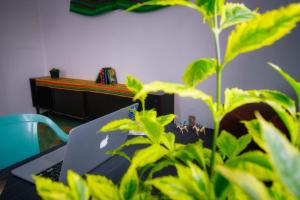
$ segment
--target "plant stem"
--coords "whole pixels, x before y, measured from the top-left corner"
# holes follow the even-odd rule
[[[145,110],[145,99],[144,99],[140,102],[142,102],[142,109],[144,113]]]
[[[298,110],[296,107],[296,112],[300,112],[300,98],[297,99],[298,103]]]
[[[209,175],[211,178],[214,172],[215,164],[216,145],[217,135],[218,135],[219,129],[219,120],[218,120],[214,122],[214,127],[215,125],[214,130],[213,136],[212,147],[212,152],[210,162]]]
[[[142,112],[144,116],[145,110],[145,101],[146,97],[144,97],[140,99],[141,104],[142,108]]]
[[[216,49],[217,59],[216,76],[216,95],[217,107],[217,111],[221,110],[220,109],[221,101],[221,81],[222,75],[221,58],[221,52],[219,44],[219,33],[216,33],[215,36]]]
[[[213,174],[215,169],[215,162],[216,146],[216,142],[219,131],[220,121],[219,113],[221,105],[221,81],[222,73],[221,56],[221,52],[219,38],[220,31],[218,25],[218,19],[216,7],[215,6],[214,21],[214,31],[213,29],[215,43],[216,55],[217,60],[216,73],[216,103],[217,103],[215,119],[214,120],[214,130],[212,144],[212,153],[210,163],[210,168],[209,175],[211,178]]]

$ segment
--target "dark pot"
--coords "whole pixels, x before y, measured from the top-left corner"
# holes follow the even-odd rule
[[[51,78],[54,79],[59,79],[59,71],[55,70],[56,71],[50,71]]]

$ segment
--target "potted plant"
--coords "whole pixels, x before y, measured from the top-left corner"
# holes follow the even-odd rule
[[[49,71],[52,79],[59,79],[59,74],[60,70],[57,68],[53,68]]]
[[[286,95],[280,92],[271,90],[251,90],[245,91],[237,88],[225,89],[225,101],[221,104],[221,74],[226,65],[240,54],[255,50],[270,45],[291,31],[300,20],[300,4],[296,3],[261,14],[256,11],[252,11],[242,4],[236,3],[227,3],[223,0],[197,0],[193,1],[177,0],[154,0],[133,6],[132,9],[145,5],[154,5],[167,6],[180,5],[194,9],[202,14],[205,21],[211,29],[215,39],[216,54],[214,58],[201,58],[188,65],[183,76],[183,84],[155,81],[145,85],[133,77],[128,75],[126,83],[128,88],[135,93],[134,100],[139,100],[142,104],[142,110],[135,113],[135,120],[123,119],[111,122],[102,128],[102,132],[117,130],[132,130],[146,133],[146,137],[136,137],[127,141],[120,147],[111,153],[124,156],[131,161],[131,165],[121,180],[120,184],[116,185],[103,176],[87,175],[86,181],[70,170],[69,174],[69,187],[36,176],[37,190],[41,196],[46,199],[59,195],[76,199],[106,199],[229,199],[300,199],[300,186],[298,178],[300,174],[300,121],[299,114],[296,110],[300,108],[300,103],[296,106],[295,102]],[[214,123],[213,143],[211,148],[204,148],[201,141],[191,144],[184,145],[175,143],[175,136],[171,133],[165,133],[164,126],[173,121],[175,114],[157,117],[156,111],[145,109],[145,100],[148,92],[163,91],[167,93],[174,93],[183,97],[189,97],[205,102],[212,112]],[[262,102],[268,104],[278,115],[286,127],[289,135],[289,140],[271,123],[266,121],[259,113],[255,113],[256,119],[245,122],[248,133],[238,138],[226,131],[220,132],[220,122],[225,115],[238,107],[248,104]],[[197,89],[197,85],[213,74],[216,74],[216,102],[212,97]],[[232,26],[236,26],[229,36],[224,60],[221,57],[219,36],[222,31]],[[268,64],[281,74],[295,90],[299,103],[300,97],[300,84],[274,64]],[[150,144],[136,153],[131,160],[122,151],[122,147],[133,144]],[[154,173],[163,169],[168,166],[173,166],[177,171],[177,175],[153,178]],[[252,140],[263,150],[242,152]],[[140,178],[146,170],[148,173],[145,179]],[[159,193],[153,193],[155,187]]]

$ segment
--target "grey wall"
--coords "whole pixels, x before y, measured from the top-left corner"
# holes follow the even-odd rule
[[[181,82],[181,75],[184,71],[186,65],[198,58],[214,56],[213,39],[207,26],[203,24],[201,16],[196,12],[186,8],[178,7],[167,8],[158,11],[140,14],[115,11],[104,15],[93,17],[84,16],[68,12],[69,0],[39,0],[38,3],[41,26],[33,29],[30,38],[36,38],[39,33],[39,27],[42,31],[42,40],[37,38],[34,42],[41,49],[40,54],[42,53],[44,43],[46,57],[38,56],[39,67],[38,71],[43,71],[43,67],[47,67],[44,76],[51,67],[59,67],[62,71],[62,76],[94,80],[101,66],[112,66],[116,69],[119,82],[125,82],[127,74],[131,74],[146,83],[155,80]],[[279,75],[267,66],[266,62],[271,61],[281,66],[299,80],[299,67],[296,66],[300,48],[299,27],[295,31],[274,45],[252,53],[242,55],[228,65],[223,74],[223,87],[239,87],[245,89],[278,89],[294,96],[292,91]],[[199,122],[212,128],[211,114],[203,103],[189,99],[176,97],[175,102],[175,113],[185,119],[189,114],[196,115]],[[292,1],[273,0],[272,2],[247,0],[246,3],[252,8],[260,7],[262,12],[269,8],[273,8]],[[198,87],[214,97],[215,91],[215,77],[211,77]],[[22,17],[22,13],[16,12],[15,16],[10,12],[5,14],[0,20],[6,22],[7,16]],[[24,84],[19,84],[15,87],[23,88],[26,101],[30,102],[29,90],[25,92]],[[29,104],[16,107],[15,111],[31,109]],[[222,49],[225,49],[227,32],[222,34]],[[15,105],[20,104],[20,98],[13,102],[6,99],[6,104]],[[18,48],[14,48],[10,53],[19,58]],[[23,27],[38,20],[36,19],[30,22],[22,21]],[[36,66],[31,59],[25,64],[29,66]],[[14,3],[29,4],[19,0],[14,0]],[[10,37],[10,32],[5,32],[6,37]],[[16,34],[15,39],[21,40]],[[35,76],[30,71],[30,76]],[[4,57],[1,54],[1,62]],[[29,44],[34,41],[28,40]],[[34,0],[30,0],[34,5]],[[1,64],[1,69],[5,65]],[[30,12],[29,16],[34,15]]]
[[[42,36],[40,26],[37,0],[28,0],[24,1],[18,0],[1,0],[0,15],[0,84],[0,114],[20,113],[35,112],[31,104],[31,99],[29,81],[29,77],[40,76],[44,74],[47,70],[45,60]]]

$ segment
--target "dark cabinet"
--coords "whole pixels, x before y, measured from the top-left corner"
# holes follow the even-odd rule
[[[56,113],[66,114],[71,116],[75,116],[79,118],[84,118],[87,116],[86,115],[84,107],[84,93],[82,92],[67,90],[57,89],[53,89],[53,111],[58,112]]]
[[[94,119],[105,115],[129,105],[133,103],[132,95],[124,86],[120,84],[116,86],[100,86],[91,81],[87,81],[72,79],[62,78],[55,80],[53,80],[47,77],[43,77],[39,78],[34,78],[30,79],[32,98],[33,105],[39,113],[39,108],[43,108],[58,113],[81,119],[88,120]],[[154,94],[149,94],[146,100],[146,109],[155,109],[159,115],[162,115],[174,113],[174,95],[162,93],[152,93]]]
[[[146,109],[150,109],[155,108],[157,112],[158,115],[162,115],[175,113],[174,112],[174,95],[167,94],[160,92],[156,93],[150,94],[147,96],[147,98],[145,103]]]
[[[96,93],[86,93],[86,109],[88,117],[93,118],[97,118],[101,116],[105,115],[122,108],[133,103],[132,99],[130,98],[125,98],[123,97],[106,94]]]
[[[52,109],[52,104],[53,100],[52,95],[52,89],[47,87],[44,87],[36,86],[36,83],[34,79],[30,79],[31,89],[33,106],[37,108]]]

